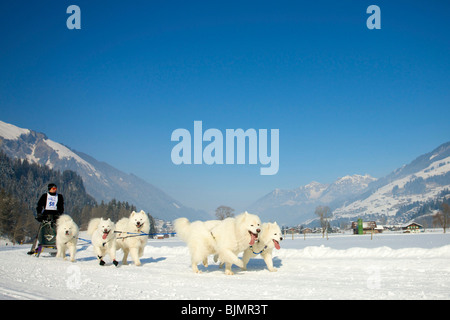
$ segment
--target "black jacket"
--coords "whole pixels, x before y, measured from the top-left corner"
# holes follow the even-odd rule
[[[40,222],[44,221],[45,220],[49,220],[56,221],[56,220],[60,215],[64,213],[64,199],[62,195],[60,194],[56,194],[58,195],[57,208],[56,210],[45,210],[47,202],[47,197],[48,193],[46,193],[41,196],[39,200],[36,208],[37,214],[36,219]]]

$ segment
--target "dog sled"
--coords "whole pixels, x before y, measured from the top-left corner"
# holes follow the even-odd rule
[[[55,222],[51,221],[44,221],[40,224],[37,235],[32,245],[30,251],[26,254],[30,255],[34,255],[38,258],[44,249],[50,249],[50,256],[56,256],[56,226]]]

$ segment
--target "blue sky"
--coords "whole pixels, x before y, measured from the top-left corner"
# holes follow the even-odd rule
[[[222,203],[240,210],[275,188],[291,189],[315,181],[329,183],[347,174],[369,174],[379,178],[450,139],[450,44],[448,15],[450,4],[446,1],[177,1],[42,1],[2,1],[0,5],[0,96],[1,120],[23,127],[46,133],[50,138],[142,178],[159,187],[186,205],[211,211]],[[203,128],[230,129],[280,129],[280,169],[274,177],[259,175],[260,165],[173,165],[170,154],[175,143],[170,141],[172,130],[185,128],[193,132],[194,120],[203,120]],[[381,30],[368,30],[366,7],[376,3],[381,9]],[[73,3],[81,8],[81,30],[68,30],[66,8]]]

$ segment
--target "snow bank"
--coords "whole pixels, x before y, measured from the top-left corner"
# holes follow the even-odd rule
[[[395,249],[387,247],[382,247],[370,249],[366,248],[352,248],[345,250],[336,250],[323,245],[319,247],[307,247],[302,250],[286,249],[283,254],[288,254],[292,251],[291,256],[295,255],[299,258],[304,259],[319,259],[328,258],[351,259],[355,258],[359,259],[364,258],[391,258],[395,259],[410,258],[417,258],[421,259],[426,258],[450,258],[450,245],[439,248],[429,249],[417,248]]]

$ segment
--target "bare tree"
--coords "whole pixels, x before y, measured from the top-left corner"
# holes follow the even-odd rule
[[[434,224],[438,224],[443,228],[443,232],[446,233],[446,229],[449,225],[450,221],[450,208],[449,204],[445,203],[443,203],[441,207],[443,208],[433,216],[433,222]]]
[[[327,240],[328,238],[328,229],[329,225],[328,218],[329,220],[332,216],[332,212],[331,209],[327,206],[318,206],[317,208],[316,206],[315,214],[319,217],[321,226],[322,228],[322,236],[324,237],[326,231],[327,233]]]
[[[216,216],[219,220],[223,220],[226,218],[230,217],[234,217],[234,209],[230,207],[222,205],[215,210],[215,214]]]

